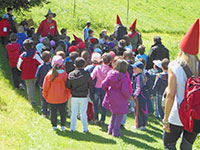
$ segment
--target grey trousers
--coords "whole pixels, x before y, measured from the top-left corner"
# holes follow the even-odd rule
[[[25,80],[26,85],[27,87],[27,91],[28,97],[31,102],[32,103],[36,102],[35,99],[35,87],[36,79],[28,79],[30,80]]]

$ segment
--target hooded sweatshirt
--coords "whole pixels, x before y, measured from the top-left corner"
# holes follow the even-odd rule
[[[9,43],[6,47],[7,53],[8,51],[9,63],[11,67],[16,67],[17,66],[17,62],[20,55],[20,48],[21,46],[17,43]]]
[[[18,42],[21,46],[22,47],[23,47],[23,43],[27,38],[26,34],[24,33],[19,33],[18,31],[17,36],[17,44]]]
[[[98,88],[102,88],[102,81],[106,78],[107,74],[112,68],[111,69],[108,65],[102,64],[97,66],[96,66],[91,75],[91,76],[94,81],[95,77],[97,79],[95,87]]]

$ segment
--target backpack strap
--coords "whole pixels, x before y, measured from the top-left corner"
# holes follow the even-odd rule
[[[180,64],[184,71],[187,77],[188,78],[192,76],[193,76],[193,75],[188,65],[183,62],[180,63]]]

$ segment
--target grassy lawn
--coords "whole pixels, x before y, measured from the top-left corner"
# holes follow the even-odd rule
[[[150,116],[146,131],[131,130],[131,126],[135,125],[134,115],[130,114],[128,117],[126,125],[126,130],[122,131],[123,137],[121,138],[115,138],[107,134],[107,129],[110,119],[110,113],[107,114],[106,125],[102,127],[90,124],[89,127],[90,133],[86,134],[82,133],[82,126],[80,121],[78,121],[77,127],[77,132],[73,133],[70,132],[69,123],[70,119],[67,117],[66,132],[56,131],[52,131],[50,120],[41,117],[40,110],[40,101],[39,90],[37,89],[36,93],[37,105],[33,108],[27,98],[26,92],[13,89],[8,61],[4,56],[5,50],[0,46],[0,149],[5,150],[9,149],[24,150],[58,150],[62,149],[71,150],[106,150],[111,150],[115,149],[124,150],[128,149],[139,150],[159,150],[163,149],[162,138],[162,124],[152,116]],[[194,0],[153,0],[155,1],[147,0],[130,0],[130,4],[129,19],[127,24],[126,17],[126,9],[127,1],[121,0],[102,0],[98,1],[92,0],[76,0],[76,13],[74,18],[73,15],[73,0],[63,1],[65,0],[50,0],[50,3],[42,7],[36,7],[31,9],[30,12],[24,12],[26,16],[14,14],[18,22],[25,18],[33,18],[35,23],[36,28],[43,19],[49,7],[57,14],[56,20],[58,24],[58,28],[66,27],[70,36],[74,33],[77,35],[82,37],[82,30],[87,20],[91,21],[96,37],[98,37],[98,33],[104,28],[108,29],[110,34],[114,30],[114,26],[117,12],[119,14],[124,24],[129,26],[135,18],[138,18],[137,29],[141,32],[143,40],[147,53],[153,43],[153,37],[159,35],[162,37],[163,43],[170,51],[170,59],[174,60],[178,54],[179,50],[178,44],[184,34],[200,15],[199,7],[200,1]],[[194,150],[200,150],[200,137],[198,137],[193,147]]]

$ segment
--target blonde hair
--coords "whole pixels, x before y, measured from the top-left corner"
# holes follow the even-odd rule
[[[193,75],[197,76],[199,73],[199,60],[197,56],[195,55],[191,55],[182,51],[181,50],[178,56],[178,61],[181,62],[182,62],[188,65],[190,69],[193,74]]]
[[[24,28],[21,24],[18,28],[18,32],[24,32]]]

